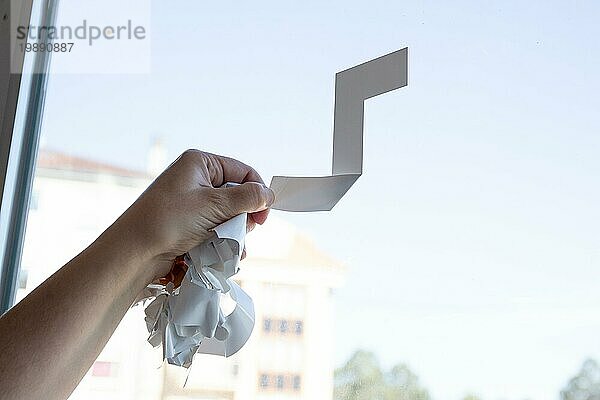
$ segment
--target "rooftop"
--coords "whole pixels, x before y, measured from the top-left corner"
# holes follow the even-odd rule
[[[110,175],[121,177],[136,178],[143,178],[150,179],[150,177],[146,172],[117,166],[107,163],[71,155],[61,152],[43,149],[39,153],[37,163],[37,168],[77,172],[92,173]]]
[[[268,222],[264,225],[259,227],[248,236],[246,242],[249,249],[249,256],[253,261],[268,262],[276,262],[279,260],[286,260],[286,264],[310,265],[316,267],[339,268],[344,269],[343,264],[333,258],[328,254],[319,249],[310,236],[300,231],[297,227],[272,213],[269,217]]]

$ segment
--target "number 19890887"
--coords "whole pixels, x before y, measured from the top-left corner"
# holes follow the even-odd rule
[[[19,45],[22,52],[61,52],[66,53],[71,51],[75,43],[62,42],[64,43],[20,43]]]

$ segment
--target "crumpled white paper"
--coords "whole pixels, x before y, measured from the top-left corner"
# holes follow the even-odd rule
[[[254,326],[254,305],[249,295],[230,278],[237,273],[246,234],[246,214],[241,214],[214,228],[212,237],[186,254],[186,262],[189,267],[179,288],[166,287],[146,308],[146,325],[150,334],[148,341],[154,346],[163,345],[163,357],[171,364],[187,367],[191,365],[193,357],[197,352],[228,357],[241,349],[248,339]],[[232,313],[226,316],[220,308],[221,295],[229,294],[236,305]]]
[[[147,327],[150,334],[148,341],[154,346],[163,345],[163,357],[171,364],[189,367],[196,352],[220,355],[227,357],[235,353],[246,343],[253,329],[255,316],[253,302],[246,292],[230,278],[239,271],[239,263],[245,239],[247,214],[242,214],[216,227],[213,231],[214,236],[186,254],[186,262],[189,267],[180,287],[174,290],[172,284],[159,294],[145,309]],[[237,305],[229,315],[224,314],[220,306],[221,297],[227,293]]]
[[[154,346],[163,345],[163,356],[171,364],[189,367],[195,353],[201,353],[230,356],[240,350],[249,338],[253,329],[255,316],[252,299],[231,278],[238,270],[246,232],[246,214],[242,214],[216,227],[213,237],[186,253],[186,262],[189,267],[181,286],[174,290],[172,285],[152,294],[156,297],[145,309],[147,327],[150,334],[148,341]],[[362,155],[364,108],[364,100],[407,85],[407,49],[405,48],[336,74],[332,175],[317,177],[298,177],[274,176],[270,185],[277,198],[271,208],[284,211],[330,211],[362,174]],[[236,304],[232,313],[225,315],[220,306],[221,295],[229,294]]]

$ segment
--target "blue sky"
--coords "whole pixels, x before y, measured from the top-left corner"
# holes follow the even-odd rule
[[[152,138],[162,137],[173,158],[189,146],[232,156],[255,166],[267,181],[274,174],[327,174],[330,168],[334,72],[398,49],[409,46],[409,86],[366,103],[364,175],[331,214],[280,214],[320,241],[323,248],[349,265],[348,283],[336,292],[336,359],[340,364],[356,347],[374,350],[385,366],[406,361],[437,399],[456,399],[470,391],[489,399],[553,399],[587,356],[600,359],[600,271],[600,191],[596,182],[600,173],[600,120],[597,116],[600,82],[597,72],[600,53],[599,5],[593,1],[565,2],[411,2],[391,1],[211,2],[151,2],[151,74],[128,75],[58,74],[50,78],[42,142],[48,147],[142,169]]]

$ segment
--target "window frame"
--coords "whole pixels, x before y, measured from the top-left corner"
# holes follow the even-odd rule
[[[7,1],[0,3],[0,62],[2,70],[0,77],[0,145],[0,315],[6,312],[14,304],[18,281],[31,192],[35,169],[45,98],[51,56],[51,52],[37,52],[32,55],[30,73],[25,72],[26,58],[24,52],[18,52],[19,44],[27,42],[27,38],[23,39],[16,38],[13,47],[11,31],[11,26],[28,26],[31,22],[37,25],[51,26],[55,24],[58,7],[58,0],[23,0],[19,2]],[[45,32],[37,41],[48,43],[53,41]],[[39,22],[33,22],[34,14],[34,6],[39,8]],[[19,4],[19,9],[10,10],[13,4]],[[22,113],[22,123],[18,120]]]

